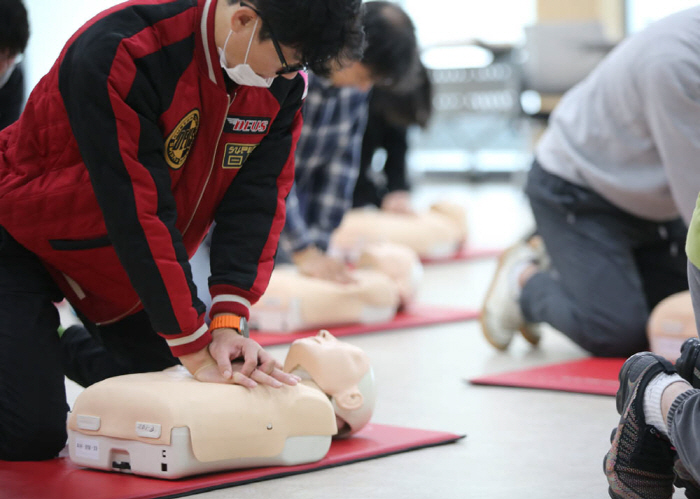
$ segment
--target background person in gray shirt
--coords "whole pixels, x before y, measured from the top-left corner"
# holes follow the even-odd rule
[[[504,253],[483,307],[482,324],[486,338],[496,347],[505,350],[518,329],[532,343],[539,341],[538,323],[547,323],[596,356],[626,356],[647,348],[646,325],[651,309],[666,296],[688,288],[684,245],[686,231],[700,188],[700,7],[694,7],[659,21],[619,44],[584,81],[567,93],[551,117],[549,127],[538,146],[526,188],[539,233],[548,252],[521,242]]]

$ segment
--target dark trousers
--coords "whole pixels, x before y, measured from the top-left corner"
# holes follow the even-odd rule
[[[59,316],[54,303],[64,297],[38,258],[18,243],[0,226],[0,460],[39,460],[54,458],[66,443],[66,420],[68,408],[65,394],[64,373],[85,387],[113,375],[160,370],[178,363],[170,353],[165,341],[154,332],[144,311],[111,325],[99,327],[88,323],[91,334],[83,327],[70,328],[60,340],[58,334]]]
[[[536,273],[523,287],[520,304],[527,321],[548,323],[595,356],[625,356],[647,349],[646,326],[650,312],[657,303],[671,294],[688,289],[685,250],[686,227],[680,219],[662,223],[641,219],[619,209],[592,191],[575,185],[545,171],[535,162],[529,174],[526,189],[539,233],[542,237],[552,262],[553,271]]]

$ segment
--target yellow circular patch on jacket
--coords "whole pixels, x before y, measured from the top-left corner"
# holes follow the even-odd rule
[[[170,167],[177,170],[183,166],[191,149],[199,127],[200,119],[200,115],[199,110],[195,109],[188,113],[178,124],[165,141],[165,159]]]

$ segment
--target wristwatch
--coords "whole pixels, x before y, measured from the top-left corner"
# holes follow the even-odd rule
[[[229,328],[236,329],[244,338],[249,338],[249,332],[248,323],[245,317],[243,317],[233,314],[220,314],[212,319],[209,328],[212,331],[221,328]]]

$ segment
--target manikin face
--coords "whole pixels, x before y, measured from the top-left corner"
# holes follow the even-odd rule
[[[305,351],[323,365],[328,367],[328,370],[336,369],[341,370],[345,373],[345,382],[349,384],[356,383],[366,371],[368,366],[364,353],[356,347],[348,343],[342,342],[337,339],[327,331],[324,330],[319,332],[316,336],[299,339],[295,343],[295,349],[300,349]]]
[[[259,35],[263,21],[253,8],[244,2],[238,5],[231,18],[230,26],[231,36],[225,48],[226,61],[229,67],[233,67],[239,64],[247,63],[256,74],[264,78],[273,78],[277,76],[282,76],[288,79],[293,79],[299,71],[280,73],[291,67],[298,66],[300,62],[299,56],[295,49],[281,44],[277,44],[281,53],[281,58],[275,46],[276,41],[271,38],[261,41]],[[223,47],[225,42],[221,41],[219,46]],[[223,34],[224,38],[228,35],[228,32]],[[250,43],[250,50],[247,50]]]
[[[373,372],[366,354],[357,347],[340,341],[326,331],[321,331],[317,336],[296,340],[290,348],[284,366],[285,372],[297,372],[301,377],[313,380],[330,398],[336,413],[339,432],[339,437],[348,436],[365,426],[370,419],[373,412],[376,398],[376,392]],[[300,368],[303,372],[295,371]]]

